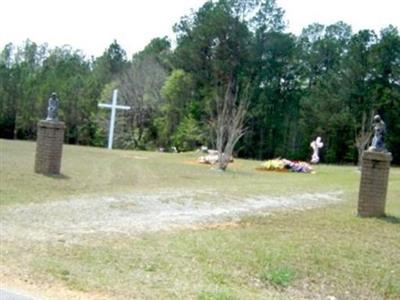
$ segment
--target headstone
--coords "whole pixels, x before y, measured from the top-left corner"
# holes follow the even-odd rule
[[[208,151],[208,147],[203,145],[202,145],[200,149],[201,152],[203,153],[207,153]]]
[[[113,138],[115,122],[116,110],[117,109],[129,110],[130,108],[129,106],[117,105],[117,99],[118,91],[116,88],[113,92],[113,95],[112,104],[105,104],[101,103],[97,105],[100,107],[105,108],[111,108],[111,116],[109,130],[108,145],[108,149],[112,150]]]
[[[374,129],[374,135],[371,146],[368,150],[363,153],[362,160],[362,168],[358,204],[358,215],[362,217],[381,217],[385,215],[385,207],[390,167],[390,163],[392,159],[392,155],[386,149],[384,145],[384,141],[385,127],[384,123],[379,116],[375,116],[373,125]]]
[[[58,120],[58,110],[59,102],[55,93],[52,94],[48,102],[47,118],[38,122],[37,129],[37,143],[34,169],[36,173],[47,174],[47,175],[56,174],[54,175],[60,174],[62,154],[62,150],[64,137],[65,123]]]
[[[321,137],[317,137],[316,140],[311,142],[310,146],[313,150],[312,158],[311,159],[311,163],[317,164],[319,161],[320,160],[319,155],[319,149],[323,147],[323,144],[321,140]]]

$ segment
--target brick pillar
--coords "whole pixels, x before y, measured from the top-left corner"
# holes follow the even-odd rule
[[[381,217],[385,215],[385,206],[388,182],[390,165],[393,156],[389,153],[369,151],[365,151],[362,157],[362,169],[359,194],[358,207],[358,215],[362,217]]]
[[[37,142],[35,162],[35,172],[43,174],[60,174],[62,151],[64,136],[64,132],[65,126],[64,122],[42,120],[38,123],[37,128]]]

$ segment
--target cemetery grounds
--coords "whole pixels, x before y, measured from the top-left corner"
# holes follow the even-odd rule
[[[0,140],[0,286],[20,289],[48,299],[400,299],[400,168],[391,167],[385,218],[358,218],[356,212],[360,174],[355,166],[316,166],[316,174],[281,173],[256,171],[260,161],[236,160],[224,173],[196,163],[197,153],[163,153],[113,150],[64,145],[61,176],[43,176],[33,172],[35,143]]]

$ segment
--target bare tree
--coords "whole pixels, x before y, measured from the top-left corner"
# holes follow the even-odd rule
[[[371,126],[374,113],[371,110],[369,118],[368,116],[367,118],[367,113],[364,111],[362,115],[361,126],[360,130],[355,135],[355,142],[358,152],[358,167],[361,168],[362,156],[363,153],[367,147],[373,132],[372,133],[372,128]]]
[[[134,148],[142,144],[142,139],[146,129],[154,116],[162,101],[161,90],[167,76],[167,72],[154,57],[149,57],[142,60],[134,61],[131,66],[119,76],[118,81],[120,88],[120,93],[122,101],[133,108],[129,111],[124,113],[123,123],[120,127],[124,133],[119,135],[122,139],[124,144],[132,144]]]
[[[216,134],[216,143],[218,154],[218,169],[225,171],[231,159],[234,148],[236,144],[245,133],[244,123],[244,119],[247,108],[246,99],[240,99],[243,101],[238,102],[238,89],[233,78],[231,78],[228,83],[223,97],[217,96],[217,111]]]

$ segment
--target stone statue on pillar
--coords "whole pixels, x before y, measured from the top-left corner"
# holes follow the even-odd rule
[[[391,153],[387,151],[384,142],[384,136],[386,132],[385,124],[379,115],[375,115],[373,121],[374,136],[370,147],[362,154],[362,167],[358,205],[358,215],[364,217],[381,217],[385,216],[385,207],[390,167],[390,163],[392,159]]]
[[[386,131],[385,123],[384,122],[379,115],[375,115],[374,118],[372,126],[373,126],[374,134],[373,139],[371,145],[368,150],[370,151],[383,152],[387,152],[384,142],[384,138]]]
[[[57,98],[57,94],[53,92],[51,95],[51,96],[48,101],[47,116],[46,121],[52,121],[57,122],[58,120],[58,113],[59,101]]]
[[[58,120],[58,112],[59,102],[56,93],[52,93],[48,101],[47,115],[46,119],[38,122],[37,127],[37,142],[35,160],[35,172],[37,173],[51,175],[56,175],[60,174],[63,143],[64,139],[65,123]]]

